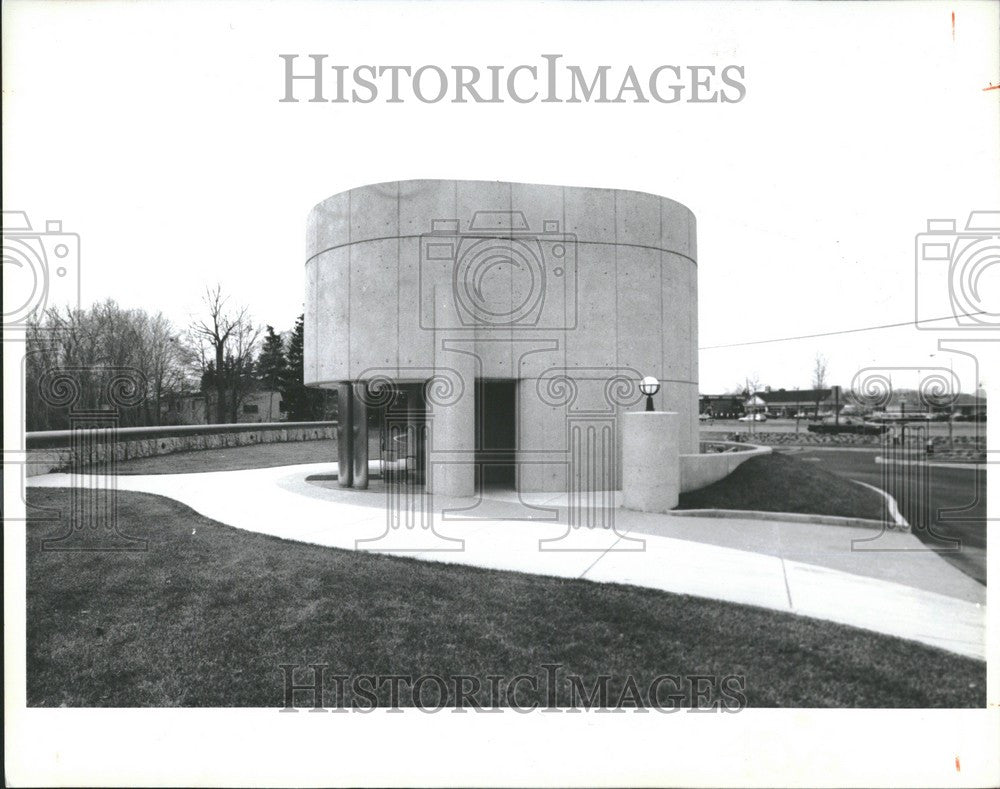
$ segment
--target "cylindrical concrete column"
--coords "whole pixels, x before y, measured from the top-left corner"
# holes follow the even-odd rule
[[[455,324],[455,296],[451,287],[437,286],[435,290],[435,325],[447,328],[434,330],[434,365],[437,375],[442,376],[442,386],[436,386],[432,379],[427,389],[428,410],[431,418],[427,479],[428,489],[439,495],[459,497],[474,496],[475,489],[475,384],[478,367],[473,344],[465,342],[453,328]]]
[[[444,373],[457,379],[457,385],[462,390],[454,399],[442,399],[430,398],[428,405],[432,417],[430,436],[429,465],[427,479],[434,493],[447,496],[464,497],[475,495],[475,411],[474,360],[472,356],[460,353],[447,354],[438,363],[438,369],[447,368]]]
[[[624,419],[622,478],[622,503],[625,508],[650,512],[667,512],[677,507],[680,490],[680,467],[679,414],[672,412],[654,412],[628,412],[623,415]]]
[[[337,385],[338,399],[338,421],[337,430],[338,452],[338,483],[340,487],[351,487],[353,478],[353,455],[352,451],[353,435],[352,417],[354,396],[352,383],[344,382]]]
[[[354,384],[354,394],[352,410],[352,443],[353,465],[353,479],[351,485],[357,489],[366,489],[368,485],[368,462],[369,458],[368,445],[368,413],[365,381],[359,381]]]

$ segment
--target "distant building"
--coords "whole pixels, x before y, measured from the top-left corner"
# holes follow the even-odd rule
[[[745,414],[745,401],[741,395],[699,395],[699,414],[707,414],[715,418],[737,418]]]
[[[843,410],[845,403],[843,398],[833,388],[821,389],[797,389],[789,390],[783,389],[761,392],[757,395],[766,402],[766,413],[777,416],[788,418],[793,418],[798,414],[813,416],[833,415],[837,410]]]
[[[984,396],[961,393],[957,397],[956,401],[953,405],[952,412],[954,416],[966,419],[986,420],[987,398]]]
[[[176,396],[161,404],[161,421],[168,424],[196,425],[210,423],[209,414],[214,414],[215,393],[198,393]],[[285,420],[287,416],[280,392],[267,390],[248,394],[244,398],[237,415],[236,423],[276,422]]]
[[[793,418],[797,416],[831,416],[838,411],[842,413],[852,410],[850,402],[837,387],[820,389],[773,390],[767,387],[755,394],[755,402],[759,404],[754,410],[777,418]],[[699,414],[708,414],[715,418],[737,418],[743,416],[747,410],[748,398],[742,394],[723,394],[719,395],[699,395]]]

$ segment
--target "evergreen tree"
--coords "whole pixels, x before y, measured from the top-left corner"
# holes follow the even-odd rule
[[[266,334],[257,361],[257,370],[260,382],[267,391],[271,392],[268,419],[274,419],[273,393],[280,390],[286,377],[287,367],[284,344],[280,335],[276,334],[272,326],[268,325],[266,329]]]
[[[323,418],[324,393],[320,390],[304,386],[304,316],[300,314],[288,343],[286,359],[287,364],[281,387],[281,391],[290,421],[309,421]]]

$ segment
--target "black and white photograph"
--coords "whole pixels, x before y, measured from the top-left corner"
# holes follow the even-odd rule
[[[3,259],[5,779],[10,786],[992,786],[1000,783],[1000,648],[987,538],[996,521],[996,434],[987,418],[1000,384],[1000,8],[995,2],[291,2],[11,0],[3,4]]]

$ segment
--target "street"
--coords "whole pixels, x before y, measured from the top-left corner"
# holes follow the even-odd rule
[[[815,423],[807,419],[769,419],[764,422],[742,422],[736,419],[714,419],[700,422],[700,428],[704,431],[722,431],[748,433],[751,429],[755,432],[798,433],[808,434],[808,425]],[[968,421],[953,421],[952,426],[952,435],[956,438],[965,438],[980,435],[985,442],[986,424]],[[949,437],[949,425],[947,421],[911,422],[912,424],[927,428],[930,436],[945,438]]]
[[[931,549],[936,550],[946,559],[981,583],[986,585],[986,469],[949,468],[938,465],[926,469],[929,488],[929,505],[911,525],[915,534]],[[815,462],[828,471],[884,489],[896,498],[902,511],[906,511],[911,503],[905,497],[917,498],[919,489],[895,483],[884,465],[876,464],[875,458],[880,454],[878,450],[834,449],[803,447],[794,455],[808,462]],[[960,546],[953,545],[956,540],[960,542]]]

